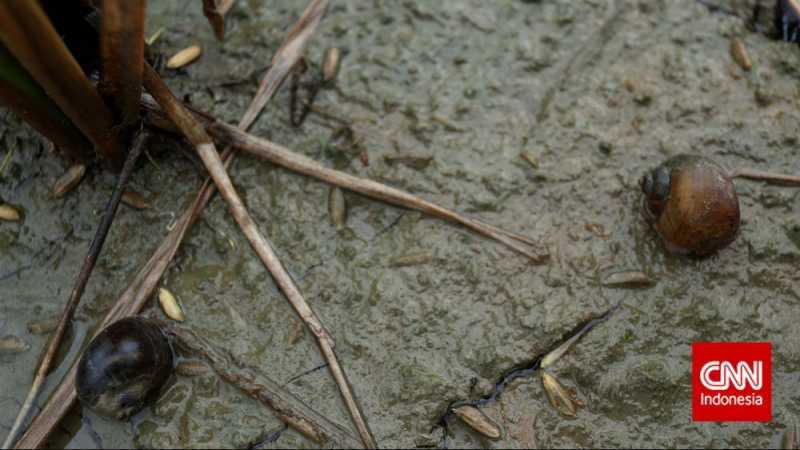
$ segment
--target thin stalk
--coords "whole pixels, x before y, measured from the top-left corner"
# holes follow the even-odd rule
[[[0,101],[40,133],[56,145],[62,153],[74,162],[89,162],[93,156],[91,145],[80,132],[47,95],[18,62],[4,47],[0,44]]]
[[[225,35],[225,16],[234,4],[235,0],[203,0],[203,11],[213,29],[218,40],[223,40]]]
[[[30,74],[43,88],[49,96],[94,145],[115,170],[121,168],[124,152],[113,131],[113,117],[97,91],[91,84],[47,17],[38,1],[0,1],[0,40]]]
[[[334,340],[304,298],[277,256],[268,240],[262,235],[239,196],[236,192],[211,139],[203,127],[169,90],[151,67],[145,67],[144,82],[147,89],[195,148],[229,207],[231,213],[244,234],[296,312],[315,336],[330,367],[349,412],[364,443],[367,448],[377,448],[377,444],[365,420],[334,351]]]
[[[202,357],[208,361],[218,375],[274,411],[282,421],[317,444],[335,447],[356,448],[360,446],[360,441],[349,432],[312,409],[280,384],[263,374],[256,375],[256,371],[245,367],[221,351],[216,349],[190,330],[170,323],[166,331],[174,337],[178,346]]]
[[[65,307],[57,328],[50,338],[46,352],[35,374],[31,389],[18,415],[12,428],[3,445],[4,449],[10,448],[16,438],[19,431],[40,392],[65,333],[73,317],[113,222],[123,193],[144,145],[145,133],[141,131],[135,140],[132,148],[126,160],[119,178],[91,244],[83,265]]]
[[[233,146],[297,173],[312,177],[332,185],[345,189],[382,201],[422,212],[446,220],[460,224],[480,234],[495,240],[526,256],[535,264],[541,264],[547,261],[549,257],[547,250],[540,244],[528,237],[501,229],[482,221],[467,217],[459,213],[400,190],[375,181],[361,178],[339,171],[325,167],[312,159],[270,141],[254,136],[202,113],[195,113],[195,117],[204,124],[210,134],[218,141],[226,145]],[[149,114],[147,120],[155,126],[169,127],[158,114],[157,107],[145,97],[143,103]]]
[[[800,186],[800,176],[789,175],[760,171],[746,168],[742,168],[734,171],[732,175],[733,178],[742,178],[759,181],[763,181],[768,183],[787,186]]]
[[[207,179],[188,208],[184,212],[173,228],[160,244],[104,317],[95,335],[108,325],[116,321],[139,313],[153,293],[160,279],[174,257],[189,228],[195,223],[215,192],[214,182]],[[320,21],[308,21],[304,19],[311,13],[315,13],[320,2],[327,4],[328,0],[313,0],[272,60],[288,60],[275,67],[271,67],[264,77],[258,90],[240,123],[241,128],[249,127],[260,111],[272,97],[288,74],[289,70],[302,55],[309,39],[313,33],[297,33],[298,27],[305,26],[316,27]],[[74,387],[77,370],[77,365],[73,364],[37,417],[17,444],[17,448],[40,448],[45,444],[46,440],[75,403],[77,397]],[[233,147],[229,147],[223,153],[222,158],[228,166],[236,154]]]
[[[100,51],[102,62],[102,77],[99,87],[102,95],[115,112],[123,129],[137,122],[140,115],[140,101],[142,90],[142,73],[144,61],[144,43],[146,0],[103,0],[100,39]]]

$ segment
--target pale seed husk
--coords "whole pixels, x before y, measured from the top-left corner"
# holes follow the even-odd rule
[[[395,258],[391,261],[391,265],[395,267],[405,267],[410,266],[421,265],[429,263],[433,260],[433,256],[431,252],[427,251],[419,251],[417,252],[413,252],[402,255]]]
[[[329,215],[331,222],[337,230],[342,230],[346,225],[347,212],[346,201],[342,190],[337,187],[331,187],[329,194],[329,203],[328,205]]]
[[[326,83],[331,82],[335,79],[339,71],[341,59],[341,49],[334,47],[332,47],[327,49],[324,55],[322,68],[323,74],[323,79]]]
[[[615,273],[609,275],[603,280],[602,285],[609,287],[649,287],[655,285],[656,281],[651,278],[646,274],[640,271],[624,271]]]
[[[24,353],[30,349],[30,345],[17,336],[11,335],[7,335],[0,338],[0,355],[9,354],[13,354]]]
[[[78,186],[84,177],[86,172],[86,166],[82,164],[77,164],[69,168],[56,182],[52,190],[52,193],[55,198],[61,198]]]
[[[123,194],[121,200],[123,203],[135,209],[140,210],[147,209],[151,206],[144,197],[140,194],[134,191],[125,190]]]
[[[9,221],[18,221],[22,218],[18,210],[14,208],[9,205],[0,205],[0,220]]]
[[[27,324],[27,328],[29,332],[35,335],[41,335],[48,334],[55,330],[58,326],[60,319],[55,316],[50,318],[40,320],[32,321]]]
[[[452,409],[453,413],[472,429],[485,436],[491,439],[500,439],[502,432],[499,426],[491,419],[479,409],[470,405],[464,405]]]
[[[730,50],[731,55],[733,59],[743,70],[747,71],[751,70],[752,66],[752,62],[746,48],[741,40],[737,38],[733,38],[731,41]]]
[[[571,417],[576,416],[577,411],[577,407],[572,396],[557,380],[557,379],[545,371],[541,370],[541,376],[544,389],[550,403],[558,412],[566,416]]]
[[[210,370],[209,366],[202,362],[194,361],[184,361],[177,364],[175,368],[176,373],[181,376],[188,377],[194,377],[201,376],[207,374]]]
[[[170,318],[181,323],[185,320],[184,314],[175,296],[171,292],[164,288],[160,288],[159,291],[158,297],[160,305],[164,313]]]
[[[524,151],[520,153],[520,157],[529,163],[534,169],[538,169],[540,166],[539,159],[532,153],[528,151]]]
[[[177,69],[185,66],[196,60],[202,54],[202,48],[198,45],[193,45],[178,52],[167,61],[166,67],[169,69]]]

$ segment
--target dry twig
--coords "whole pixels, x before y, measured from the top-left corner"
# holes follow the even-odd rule
[[[213,182],[206,180],[192,203],[134,278],[102,321],[97,332],[119,319],[137,314],[143,307],[152,294],[161,277],[174,256],[187,231],[195,222],[215,191]],[[282,62],[277,67],[273,66],[264,77],[259,90],[239,125],[246,129],[258,115],[259,111],[272,97],[296,61],[302,54],[313,32],[303,33],[296,32],[299,26],[315,26],[320,22],[305,20],[310,13],[316,13],[321,3],[327,6],[327,0],[314,0],[306,10],[298,23],[293,27],[283,45],[276,54],[273,60]],[[72,369],[64,377],[43,409],[17,444],[17,448],[38,448],[44,445],[45,441],[72,406],[76,399],[74,384],[77,366],[73,365]],[[235,154],[233,148],[227,148],[221,158],[229,164]]]
[[[39,2],[28,1],[16,2],[0,1],[0,40],[70,119],[92,142],[103,155],[116,169],[120,169],[124,154],[123,149],[113,132],[113,118],[96,89],[92,86],[79,65],[47,17]]]
[[[142,87],[142,71],[144,60],[144,36],[146,0],[103,0],[100,41],[102,64],[102,77],[99,88],[107,102],[112,105],[123,128],[134,124],[139,118]]]
[[[350,385],[334,351],[334,341],[322,323],[310,307],[277,256],[268,240],[263,236],[236,192],[213,143],[203,127],[169,90],[153,69],[148,66],[145,68],[144,81],[147,89],[195,148],[213,179],[222,196],[229,205],[230,211],[242,231],[297,313],[316,337],[358,431],[366,447],[376,448],[377,444],[352,393]]]
[[[196,113],[197,119],[203,122],[207,129],[219,142],[236,147],[288,169],[354,192],[389,203],[420,211],[433,216],[457,223],[504,244],[510,248],[530,258],[532,262],[539,264],[545,262],[549,256],[546,249],[531,238],[501,229],[482,221],[468,217],[395,188],[370,180],[361,178],[339,171],[327,168],[315,161],[270,141],[254,136],[204,114]],[[168,128],[170,127],[152,102],[144,97],[144,103],[149,112],[148,121],[156,126]]]
[[[225,16],[236,0],[203,0],[203,11],[213,29],[218,40],[223,40],[225,33]]]
[[[800,176],[779,174],[751,169],[744,168],[735,170],[732,174],[732,178],[742,178],[774,184],[786,186],[800,186]]]
[[[329,446],[355,448],[360,446],[360,442],[346,430],[315,411],[279,384],[265,375],[256,373],[233,361],[222,352],[214,348],[190,330],[173,324],[169,324],[168,332],[177,338],[176,343],[180,346],[207,359],[220,377],[233,384],[271,409],[287,424],[316,443]]]

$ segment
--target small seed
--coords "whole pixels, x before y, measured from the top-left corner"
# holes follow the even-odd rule
[[[391,266],[398,267],[403,267],[419,265],[430,263],[433,259],[433,255],[428,251],[419,251],[405,254],[397,257],[392,260]]]
[[[59,323],[60,318],[55,316],[50,318],[36,321],[29,322],[27,325],[27,328],[30,333],[37,335],[42,335],[50,333],[56,329]]]
[[[341,52],[339,48],[333,47],[327,49],[324,55],[322,70],[323,72],[323,81],[327,83],[333,81],[336,77],[339,71],[341,58]]]
[[[440,114],[434,114],[430,117],[432,121],[440,124],[448,131],[455,132],[464,132],[465,130],[464,128],[456,124],[446,117]]]
[[[139,210],[148,209],[150,206],[146,199],[140,194],[136,192],[125,190],[120,201],[131,207]]]
[[[401,164],[416,170],[423,170],[429,166],[433,159],[433,156],[417,155],[398,155],[396,156],[384,156],[384,161],[389,165]]]
[[[9,205],[0,205],[0,220],[11,221],[20,221],[21,216],[18,210],[14,208]]]
[[[331,222],[337,230],[341,230],[346,227],[347,212],[346,201],[343,193],[341,189],[337,187],[331,187],[328,200],[329,200],[328,209]]]
[[[290,346],[294,346],[304,336],[305,330],[305,326],[300,320],[295,320],[291,326],[288,335],[287,341]]]
[[[165,27],[161,27],[149,37],[145,40],[145,42],[148,46],[152,46],[159,38],[163,32]]]
[[[538,169],[540,166],[539,160],[538,159],[535,155],[528,151],[524,151],[520,153],[520,157],[522,158],[530,164],[534,169]]]
[[[566,416],[572,417],[576,416],[577,411],[577,407],[572,395],[557,381],[557,379],[542,369],[541,376],[545,392],[552,406],[560,413]]]
[[[9,335],[0,338],[0,355],[9,354],[16,354],[25,352],[30,349],[30,345],[17,336]]]
[[[178,52],[167,61],[166,67],[169,69],[177,69],[185,66],[196,60],[201,55],[202,51],[201,47],[198,45],[193,45]]]
[[[746,48],[741,40],[737,38],[733,38],[731,41],[730,50],[731,55],[733,59],[740,67],[746,71],[751,70],[752,66],[752,62],[750,58]]]
[[[602,284],[609,287],[649,287],[655,285],[656,281],[651,278],[644,273],[639,271],[624,271],[611,274],[605,278]]]
[[[82,164],[77,164],[69,168],[56,182],[53,188],[52,193],[55,198],[61,198],[72,190],[81,182],[85,175],[86,171],[86,166]]]
[[[606,239],[611,235],[607,232],[606,232],[602,224],[596,223],[585,223],[585,229],[589,232],[602,239]]]
[[[467,425],[479,433],[491,439],[495,440],[500,438],[502,434],[500,427],[496,423],[480,410],[474,406],[466,405],[455,407],[452,411],[457,416]]]
[[[184,314],[175,296],[171,292],[164,288],[160,288],[158,296],[159,302],[165,314],[170,318],[181,323],[185,320]]]
[[[193,377],[205,375],[209,372],[210,368],[204,363],[196,361],[183,361],[176,365],[175,370],[178,375],[186,377]]]

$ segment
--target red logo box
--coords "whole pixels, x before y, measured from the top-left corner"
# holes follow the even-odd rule
[[[771,384],[771,343],[757,342],[742,342],[738,343],[692,343],[692,421],[709,421],[718,422],[741,421],[768,422],[772,419]]]

